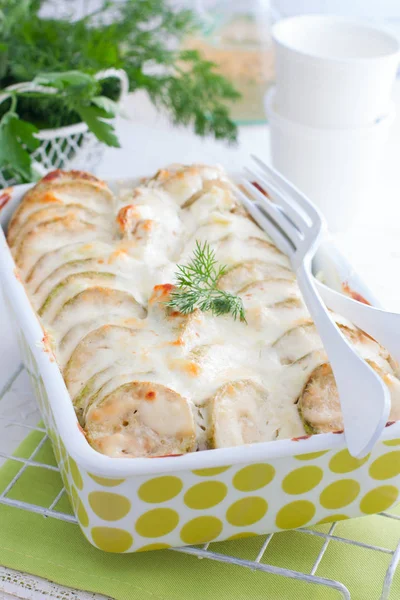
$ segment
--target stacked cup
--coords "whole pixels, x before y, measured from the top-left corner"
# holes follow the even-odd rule
[[[373,200],[381,156],[395,115],[391,95],[399,61],[400,44],[396,38],[380,29],[344,18],[307,15],[280,20],[272,29],[276,59],[276,86],[267,93],[266,108],[271,130],[271,156],[273,165],[321,208],[332,231],[342,230],[352,225],[360,209]]]

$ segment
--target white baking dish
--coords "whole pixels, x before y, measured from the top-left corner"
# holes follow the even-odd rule
[[[264,533],[385,510],[395,503],[400,493],[400,447],[400,421],[388,426],[370,456],[358,462],[347,454],[343,434],[324,434],[290,440],[282,440],[234,448],[210,450],[174,457],[152,458],[111,458],[96,452],[87,442],[79,425],[60,371],[48,346],[43,331],[20,280],[2,230],[0,236],[0,277],[10,315],[15,324],[23,355],[68,493],[83,531],[88,540],[101,549],[116,552],[128,552],[204,542]],[[328,280],[337,284],[339,277],[372,302],[371,295],[340,257],[327,244],[317,259],[318,270],[326,270]],[[1,224],[5,229],[8,220],[30,185],[24,185],[0,192]],[[109,182],[110,187],[116,187],[117,182]],[[123,186],[134,184],[126,181]]]

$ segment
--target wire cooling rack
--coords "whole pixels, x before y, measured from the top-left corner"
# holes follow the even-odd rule
[[[26,368],[21,364],[11,376],[0,391],[0,463],[10,460],[19,463],[20,467],[15,475],[0,494],[0,503],[39,514],[46,518],[56,518],[76,525],[77,521],[73,515],[63,512],[57,508],[66,493],[60,477],[60,489],[47,506],[26,502],[13,498],[13,491],[20,481],[26,469],[32,467],[59,472],[55,464],[46,464],[41,458],[41,452],[49,441],[44,428],[36,425],[41,419],[28,380]],[[302,528],[297,530],[308,536],[316,536],[323,539],[322,547],[316,554],[311,570],[306,573],[262,562],[263,557],[273,537],[284,534],[272,534],[265,536],[259,536],[260,543],[252,560],[219,553],[213,549],[216,544],[210,543],[197,547],[188,547],[176,548],[169,550],[225,563],[305,582],[318,586],[323,586],[336,590],[344,600],[352,600],[348,589],[342,582],[317,576],[316,573],[329,545],[332,541],[355,546],[380,554],[385,554],[391,557],[384,579],[380,600],[388,600],[395,572],[400,559],[400,539],[395,549],[388,548],[348,539],[334,534],[337,523],[333,523],[326,533],[319,531]],[[20,456],[15,450],[26,436],[28,432],[37,432],[38,442],[33,452],[28,456]],[[400,520],[399,516],[385,513],[379,513],[382,518]]]

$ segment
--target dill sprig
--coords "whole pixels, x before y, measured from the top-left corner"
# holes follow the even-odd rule
[[[176,280],[177,289],[171,293],[171,297],[167,306],[184,314],[189,314],[197,308],[204,312],[210,311],[213,315],[217,316],[230,313],[235,320],[239,318],[241,322],[246,322],[244,307],[240,297],[217,288],[219,279],[226,273],[227,266],[218,265],[214,253],[207,241],[203,245],[197,240],[193,258],[187,265],[177,265]]]

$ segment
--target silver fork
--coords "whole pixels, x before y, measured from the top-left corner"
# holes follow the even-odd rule
[[[257,202],[269,218],[240,190],[236,190],[242,202],[254,219],[270,236],[281,250],[289,256],[304,300],[317,328],[330,362],[338,389],[344,424],[346,442],[351,455],[360,458],[369,453],[383,431],[390,412],[390,395],[387,387],[378,375],[359,355],[343,335],[328,311],[320,296],[314,281],[311,268],[312,260],[322,236],[325,225],[324,220],[318,209],[297,189],[272,168],[253,155],[253,158],[262,172],[245,169],[252,182],[244,178],[241,182],[247,191]],[[268,191],[269,198],[257,188],[253,183]]]

